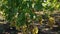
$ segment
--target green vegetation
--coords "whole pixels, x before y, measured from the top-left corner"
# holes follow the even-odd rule
[[[0,11],[2,11],[5,18],[5,20],[7,20],[10,24],[11,27],[16,27],[17,30],[20,30],[21,27],[24,34],[28,34],[29,31],[33,33],[31,34],[37,34],[38,32],[37,33],[35,32],[30,31],[34,29],[35,29],[36,25],[35,27],[34,22],[36,20],[40,21],[39,22],[41,26],[42,24],[42,19],[41,15],[37,16],[38,15],[34,12],[40,12],[41,11],[47,14],[44,15],[49,18],[50,18],[50,15],[52,13],[54,13],[52,12],[56,10],[60,11],[60,1],[58,0],[0,0]],[[33,28],[32,29],[28,27],[32,24]],[[50,14],[49,13],[47,12],[50,12]],[[54,19],[51,21],[52,22]],[[38,30],[36,27],[37,30],[36,31]],[[50,25],[51,25],[51,24],[50,23]],[[25,33],[25,31],[26,31],[26,32]],[[31,29],[31,30],[30,30],[30,29]]]

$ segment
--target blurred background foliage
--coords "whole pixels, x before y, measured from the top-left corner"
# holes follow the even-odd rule
[[[25,27],[28,27],[25,29],[29,28],[29,27],[31,24],[32,23],[34,27],[34,20],[39,20],[41,26],[42,22],[41,24],[42,20],[42,19],[41,15],[37,15],[35,12],[41,12],[42,11],[45,16],[44,18],[50,18],[50,14],[54,11],[56,10],[60,11],[60,0],[0,0],[0,11],[4,13],[3,14],[5,18],[5,20],[7,20],[10,24],[10,26],[16,27],[18,29],[22,26],[22,28],[25,28],[23,26],[26,25]],[[40,14],[42,13],[38,13]],[[39,16],[40,16],[40,17],[39,18]]]

